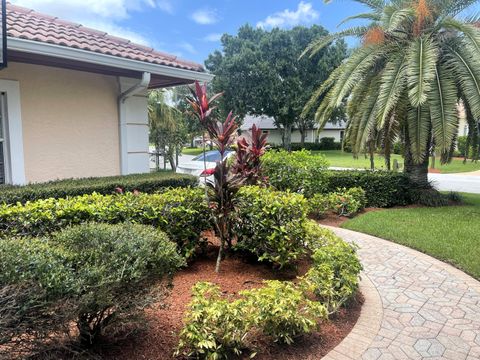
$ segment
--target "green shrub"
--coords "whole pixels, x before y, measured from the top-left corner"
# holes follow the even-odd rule
[[[203,359],[229,359],[234,355],[240,355],[247,347],[247,336],[251,329],[251,325],[246,315],[247,309],[240,305],[241,299],[231,302],[224,298],[218,286],[210,283],[199,282],[192,289],[192,300],[188,307],[184,320],[184,326],[179,335],[180,339],[176,353],[176,355],[183,354]]]
[[[335,138],[331,137],[323,137],[317,142],[312,143],[310,142],[306,142],[302,145],[301,143],[291,143],[291,150],[294,151],[306,150],[311,151],[338,150],[342,149],[341,148],[341,142],[335,142]],[[282,147],[277,146],[276,149],[280,149]]]
[[[319,301],[326,306],[330,314],[334,313],[346,302],[353,297],[358,288],[359,280],[359,275],[362,268],[361,264],[356,253],[356,246],[347,243],[335,235],[329,230],[323,228],[312,221],[307,226],[307,235],[308,243],[312,251],[312,259],[313,265],[302,279],[301,285],[305,290],[313,292]]]
[[[328,211],[331,210],[329,198],[329,196],[324,194],[314,194],[308,201],[309,215],[317,219],[323,218]]]
[[[86,224],[66,229],[54,235],[49,239],[7,239],[0,241],[0,294],[9,296],[0,297],[0,344],[14,352],[26,349],[34,350],[73,335],[72,322],[76,323],[78,339],[84,345],[91,345],[106,332],[110,334],[121,325],[130,324],[153,299],[151,290],[158,286],[158,280],[171,277],[178,268],[184,265],[184,260],[177,253],[175,244],[168,240],[167,235],[151,227],[131,224],[112,225],[104,224]]]
[[[157,227],[167,233],[171,239],[175,241],[186,255],[191,255],[197,245],[201,232],[210,228],[210,219],[209,210],[202,190],[198,188],[180,188],[171,189],[159,194],[142,194],[136,195],[131,193],[112,195],[91,194],[72,198],[39,200],[35,202],[29,202],[24,205],[0,205],[0,229],[2,237],[19,236],[36,236],[48,234],[68,226],[87,222],[118,223],[128,221]]]
[[[288,190],[295,192],[302,193],[309,197],[316,193],[322,193],[326,191],[328,187],[325,171],[329,164],[323,155],[313,155],[309,152],[304,150],[289,153],[283,150],[279,151],[268,151],[262,158],[262,164],[265,176],[268,178],[270,184],[278,190],[284,191]]]
[[[340,216],[353,216],[365,207],[366,201],[365,191],[360,188],[357,187],[346,190],[345,188],[332,193],[328,195],[328,201],[330,209]]]
[[[291,344],[296,337],[309,333],[317,328],[318,321],[327,317],[327,310],[322,304],[307,299],[302,292],[292,282],[265,281],[262,288],[242,291],[238,300],[230,301],[222,295],[220,288],[215,284],[199,282],[193,288],[193,298],[188,307],[184,320],[184,326],[180,333],[180,339],[176,354],[205,359],[231,359],[233,355],[240,355],[251,346],[250,339],[260,332],[270,337],[276,342]]]
[[[328,171],[327,174],[328,179],[327,183],[328,185],[325,193],[335,192],[339,188],[344,188],[349,189],[355,187],[359,187],[364,190],[367,202],[367,206],[374,207],[385,207],[400,206],[410,204],[412,201],[410,194],[411,184],[407,175],[400,173],[385,171],[368,171],[352,170],[350,171]]]
[[[404,151],[404,147],[402,142],[398,141],[393,144],[393,151],[392,149],[393,154],[395,154],[402,155]]]
[[[459,153],[460,156],[465,156],[466,152],[467,136],[458,136],[457,141],[457,149]],[[471,149],[469,149],[469,154],[468,152],[467,157],[470,155],[471,151]]]
[[[18,202],[23,203],[42,199],[55,198],[62,198],[95,193],[107,195],[115,193],[119,188],[124,192],[132,192],[136,190],[143,193],[153,193],[162,189],[173,187],[195,187],[198,183],[198,179],[193,176],[162,171],[146,174],[137,174],[122,176],[75,179],[60,180],[43,183],[39,183],[23,186],[18,186],[0,185],[0,203],[15,204]]]
[[[251,186],[241,187],[237,197],[237,217],[234,227],[234,232],[238,238],[237,249],[246,250],[256,255],[260,261],[267,261],[280,267],[292,265],[306,252],[303,245],[304,233],[304,225],[308,208],[307,200],[301,195],[285,192],[276,191],[269,188],[263,188]]]
[[[361,210],[364,209],[367,202],[365,192],[363,189],[356,187],[349,189],[341,189],[333,193],[327,194],[315,194],[312,198],[308,199],[309,209],[309,215],[315,218],[322,218],[328,211],[332,211],[342,216],[351,216],[357,213]]]
[[[243,307],[249,309],[250,322],[260,329],[265,334],[272,337],[274,341],[289,344],[293,343],[295,338],[301,335],[311,332],[317,328],[319,319],[325,319],[327,316],[327,310],[323,305],[317,302],[311,301],[305,297],[303,292],[290,282],[274,281],[264,281],[265,286],[255,289],[240,292],[244,299]]]

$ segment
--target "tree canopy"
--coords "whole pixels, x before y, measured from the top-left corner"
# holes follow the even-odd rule
[[[274,29],[270,31],[246,25],[240,28],[237,35],[222,35],[222,51],[216,51],[206,60],[206,66],[215,76],[212,85],[215,92],[223,91],[226,95],[221,98],[221,109],[231,109],[242,118],[245,114],[258,115],[266,115],[274,118],[276,125],[284,130],[285,145],[289,147],[291,130],[294,125],[301,130],[312,126],[313,114],[305,114],[301,116],[303,107],[314,89],[318,87],[341,62],[346,57],[346,43],[340,41],[319,51],[310,59],[298,58],[308,44],[320,36],[325,36],[329,34],[322,26],[296,27],[290,30]]]

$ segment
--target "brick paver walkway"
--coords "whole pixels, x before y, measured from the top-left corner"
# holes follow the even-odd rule
[[[352,339],[346,338],[339,348],[325,357],[332,359],[425,359],[480,360],[480,283],[466,274],[451,266],[424,254],[397,244],[371,236],[339,228],[330,228],[338,235],[347,241],[354,242],[360,246],[359,253],[369,283],[376,289],[381,300],[377,306],[383,308],[378,311],[380,320],[378,325],[368,330],[363,323],[361,332],[357,330]],[[370,293],[365,304],[367,312],[375,313],[375,304],[371,305]],[[345,349],[352,348],[364,346],[358,355]],[[357,334],[365,334],[364,339]]]

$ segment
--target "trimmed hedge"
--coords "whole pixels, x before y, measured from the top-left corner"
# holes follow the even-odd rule
[[[172,240],[176,242],[184,254],[188,256],[192,255],[199,242],[201,232],[210,228],[210,212],[204,196],[203,190],[199,188],[180,188],[167,190],[159,194],[140,194],[136,195],[131,193],[111,195],[94,194],[62,199],[48,199],[29,202],[24,205],[0,205],[0,237],[23,236],[39,236],[48,234],[68,226],[90,222],[111,223],[130,222],[154,226],[166,232]]]
[[[236,198],[237,206],[236,220],[234,224],[234,231],[238,240],[236,248],[249,252],[257,256],[260,261],[266,261],[280,267],[291,266],[305,253],[304,241],[305,233],[304,223],[307,219],[308,207],[307,201],[302,195],[288,192],[275,191],[270,188],[263,188],[255,186],[244,186],[239,191]]]
[[[341,142],[336,142],[334,137],[323,137],[317,142],[312,143],[310,142],[305,142],[302,147],[302,143],[291,143],[291,150],[294,151],[306,150],[311,151],[340,150],[341,150]],[[272,148],[277,149],[283,149],[283,146],[272,146]]]
[[[131,192],[136,190],[145,193],[153,193],[162,189],[170,187],[174,188],[181,187],[196,186],[199,180],[193,176],[162,171],[148,174],[137,174],[121,176],[58,180],[44,183],[39,183],[22,186],[0,185],[0,203],[13,204],[51,198],[64,198],[68,196],[76,196],[95,193],[107,195],[115,193],[119,187],[123,192]]]
[[[329,230],[321,227],[314,221],[307,222],[307,240],[308,246],[312,252],[312,266],[304,277],[301,278],[300,286],[305,290],[314,294],[317,300],[325,306],[330,314],[334,313],[354,296],[358,289],[359,285],[359,278],[362,266],[356,252],[358,247],[354,244],[350,244],[344,241]]]
[[[408,176],[402,173],[398,173],[386,171],[363,171],[359,170],[343,171],[330,171],[327,172],[328,183],[326,193],[334,192],[342,188],[349,189],[355,187],[359,187],[365,190],[365,194],[367,202],[367,206],[374,207],[382,207],[403,206],[412,203],[411,192],[412,186]]]
[[[170,278],[177,269],[185,265],[185,260],[177,253],[175,244],[169,240],[166,234],[151,227],[131,224],[110,225],[106,224],[85,224],[63,230],[48,239],[25,238],[21,239],[8,239],[0,241],[0,335],[0,347],[6,358],[26,358],[45,348],[52,347],[72,335],[72,323],[76,324],[79,333],[78,342],[89,347],[107,332],[112,335],[123,326],[132,324],[143,313],[142,309],[155,300],[154,293],[162,294],[166,290],[162,288],[157,280]],[[27,352],[28,356],[15,356],[16,352]]]
[[[301,151],[288,152],[283,149],[278,151],[268,151],[262,158],[262,167],[264,174],[268,179],[270,185],[276,189],[282,191],[290,191],[303,194],[308,197],[312,197],[314,193],[326,192],[328,184],[325,174],[329,164],[326,158],[321,154],[312,155],[310,151],[303,150]]]

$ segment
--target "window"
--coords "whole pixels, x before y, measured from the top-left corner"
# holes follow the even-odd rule
[[[340,142],[343,142],[344,136],[344,130],[341,130],[340,133]]]
[[[8,174],[8,154],[7,133],[7,124],[5,106],[5,101],[6,93],[0,93],[0,184],[4,184],[7,182]]]
[[[269,134],[269,131],[267,130],[262,130],[262,133],[265,134]]]

